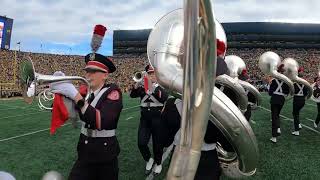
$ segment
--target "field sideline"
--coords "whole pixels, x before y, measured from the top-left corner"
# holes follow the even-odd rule
[[[22,100],[0,100],[0,171],[6,171],[11,173],[15,176],[17,180],[39,180],[46,171],[55,170],[67,177],[70,170],[76,158],[76,146],[79,134],[79,129],[74,129],[69,123],[59,129],[54,136],[49,136],[49,129],[51,116],[50,112],[40,111],[36,104],[29,106],[25,104]],[[320,129],[314,129],[312,120],[316,118],[317,113],[316,109],[316,105],[313,101],[308,101],[302,110],[300,117],[303,128],[300,132],[300,136],[296,137],[290,134],[293,128],[292,115],[292,101],[288,101],[281,112],[281,128],[282,134],[278,139],[278,144],[272,144],[269,140],[271,136],[271,127],[269,97],[264,93],[262,107],[253,112],[251,125],[256,135],[260,152],[260,157],[258,169],[256,175],[247,179],[278,179],[282,180],[286,179],[290,180],[303,179],[320,179],[320,155],[319,151],[320,145]],[[130,99],[127,94],[124,97],[124,106],[119,123],[117,133],[121,148],[121,153],[119,158],[120,172],[120,180],[141,180],[146,178],[144,175],[144,163],[137,147],[137,132],[140,115],[138,105],[138,99]],[[153,179],[162,179],[166,176],[163,174]],[[164,168],[164,172],[168,169]],[[224,177],[221,179],[229,179]]]

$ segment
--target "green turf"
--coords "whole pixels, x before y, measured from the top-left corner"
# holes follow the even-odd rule
[[[300,136],[296,137],[291,135],[293,124],[289,119],[281,118],[281,126],[282,134],[278,139],[278,144],[273,144],[268,140],[271,136],[271,128],[270,113],[262,108],[253,112],[252,119],[255,123],[251,123],[253,129],[256,135],[260,152],[259,166],[256,174],[248,179],[286,179],[290,180],[301,179],[320,179],[320,155],[319,151],[320,143],[320,129],[317,129],[318,133],[310,130],[304,127],[300,132]],[[44,173],[50,170],[55,170],[61,172],[65,178],[68,174],[76,157],[76,146],[79,134],[79,129],[73,129],[71,125],[66,125],[58,130],[54,136],[50,136],[48,130],[27,136],[0,142],[0,170],[11,172],[18,180],[37,180],[41,178]],[[117,133],[121,148],[121,153],[119,157],[120,175],[121,180],[133,179],[138,180],[145,179],[144,172],[144,163],[137,147],[137,132],[140,114],[138,108],[129,108],[138,105],[138,99],[130,99],[126,94],[124,97],[124,110],[122,111]],[[50,112],[39,111],[36,105],[29,106],[20,100],[4,100],[0,102],[0,140],[6,138],[44,129],[49,128],[51,115]],[[317,113],[315,103],[308,101],[301,113],[301,123],[313,128],[313,123],[305,118],[315,119]],[[292,101],[288,101],[281,114],[292,119]],[[264,93],[262,106],[270,110],[269,97]],[[154,179],[162,179],[165,177],[164,173],[159,177]],[[167,170],[166,166],[163,172]],[[221,179],[228,179],[224,177]]]

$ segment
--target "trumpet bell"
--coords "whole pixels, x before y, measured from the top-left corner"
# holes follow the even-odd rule
[[[36,74],[34,68],[34,66],[30,58],[28,57],[22,61],[20,67],[20,86],[22,91],[22,95],[25,102],[29,104],[31,104],[33,101],[34,97],[36,93],[36,82],[35,84]]]
[[[142,82],[143,78],[143,73],[141,72],[136,72],[134,75],[133,79],[134,81],[140,83],[138,82]]]

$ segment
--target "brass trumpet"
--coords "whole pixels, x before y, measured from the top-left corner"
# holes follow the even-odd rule
[[[134,81],[138,83],[141,83],[143,80],[143,78],[146,72],[145,71],[139,72],[140,71],[136,72],[135,71],[133,78]]]
[[[90,85],[89,83],[85,78],[77,76],[61,76],[45,75],[37,73],[35,71],[33,63],[30,57],[28,57],[22,61],[20,67],[20,85],[22,90],[22,94],[25,102],[29,104],[31,104],[33,101],[37,91],[37,86],[51,83],[60,82],[66,81],[77,80],[83,81],[87,85],[88,89],[90,89]],[[38,96],[38,105],[40,109],[51,110],[53,109],[50,107],[45,106],[42,102],[42,100],[46,101],[53,100],[53,93],[49,90],[51,89],[45,89],[45,90],[39,93]],[[88,100],[89,96],[88,92],[84,100]]]

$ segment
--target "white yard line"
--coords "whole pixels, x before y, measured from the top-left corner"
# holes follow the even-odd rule
[[[313,122],[316,120],[309,119],[311,118],[306,118],[306,120]]]
[[[9,108],[24,109],[30,109],[39,111],[43,111],[38,108],[28,107],[30,106],[23,107],[10,105],[2,104],[0,104],[0,106],[4,106]]]
[[[47,111],[40,111],[42,112],[38,112],[23,114],[11,116],[1,117],[0,120],[6,119],[10,118],[19,117],[23,116],[37,114],[44,113]]]
[[[23,137],[34,134],[45,131],[49,130],[51,128],[45,128],[47,129],[43,129],[27,133],[20,135],[7,138],[3,139],[0,139],[0,142],[6,141],[18,138]],[[72,123],[68,123],[63,125],[61,126],[65,126],[70,124]]]

